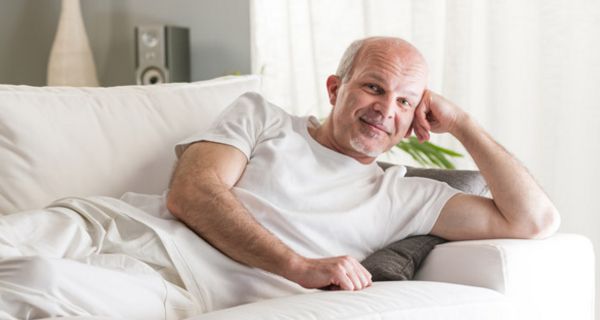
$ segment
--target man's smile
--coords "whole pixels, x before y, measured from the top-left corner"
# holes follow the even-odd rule
[[[361,122],[374,129],[382,132],[386,134],[386,135],[390,135],[391,133],[389,129],[387,128],[382,124],[378,122],[372,121],[368,119],[365,117],[360,117],[359,119]]]

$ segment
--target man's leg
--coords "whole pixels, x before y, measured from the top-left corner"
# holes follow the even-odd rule
[[[151,270],[145,272],[133,267],[133,272],[121,269],[100,267],[71,260],[39,257],[20,257],[0,260],[0,309],[19,319],[25,319],[55,316],[83,316],[96,315],[116,317],[126,319],[180,319],[201,313],[190,294],[179,287],[165,280],[157,273]],[[124,265],[131,263],[126,256]]]
[[[96,250],[92,238],[88,232],[86,221],[78,214],[71,210],[60,208],[43,209],[27,211],[0,216],[0,259],[25,256],[42,255],[46,257],[79,259],[87,256]]]
[[[51,258],[65,258],[86,262],[90,256],[95,257],[108,253],[117,253],[127,255],[145,263],[153,268],[169,281],[182,287],[184,286],[174,266],[168,253],[154,230],[140,222],[107,210],[103,212],[96,210],[94,216],[85,219],[78,213],[68,208],[56,207],[27,211],[4,216],[0,215],[0,260],[13,257],[40,256]]]
[[[139,222],[110,214],[100,214],[92,221],[83,218],[73,210],[54,207],[49,209],[35,210],[0,216],[0,310],[13,314],[19,319],[32,318],[36,315],[118,315],[122,318],[158,318],[165,318],[165,314],[180,318],[201,312],[195,304],[192,297],[182,288],[183,284],[161,243],[151,230]],[[127,230],[128,234],[121,235],[120,230]]]

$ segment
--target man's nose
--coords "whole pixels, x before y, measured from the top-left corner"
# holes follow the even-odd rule
[[[384,119],[393,118],[393,114],[395,109],[395,98],[389,95],[384,95],[386,96],[382,96],[374,106],[374,109],[381,114]]]

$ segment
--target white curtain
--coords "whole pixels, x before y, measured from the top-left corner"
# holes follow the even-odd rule
[[[323,118],[331,109],[326,98],[325,83],[327,75],[334,73],[343,51],[350,42],[358,38],[374,35],[389,35],[405,38],[422,51],[431,66],[430,88],[446,96],[468,111],[501,143],[525,164],[555,201],[563,216],[562,230],[582,233],[593,239],[598,255],[600,246],[600,169],[600,19],[600,1],[590,0],[292,0],[253,0],[251,6],[252,67],[254,72],[263,75],[263,92],[266,97],[294,114],[314,114]],[[433,137],[433,142],[457,150],[462,150],[458,142],[447,135]],[[469,158],[457,162],[460,168],[474,168]]]

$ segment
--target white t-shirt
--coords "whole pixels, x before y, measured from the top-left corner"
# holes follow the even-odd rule
[[[421,178],[404,178],[405,167],[392,167],[384,172],[375,164],[364,165],[349,157],[326,148],[314,140],[308,132],[308,126],[319,126],[316,118],[292,116],[266,101],[257,93],[246,93],[234,102],[207,131],[186,139],[176,146],[176,152],[179,157],[190,143],[205,140],[231,145],[247,155],[248,163],[233,192],[258,222],[298,253],[308,257],[328,257],[348,254],[361,261],[369,254],[391,242],[412,235],[429,233],[446,201],[458,191],[443,183]],[[132,214],[133,217],[155,230],[187,290],[194,295],[205,312],[221,309],[259,300],[313,291],[274,274],[238,263],[210,245],[183,224],[173,218],[166,208],[165,196],[156,196],[128,193],[121,199],[148,214]]]
[[[349,254],[360,261],[374,251],[392,242],[409,236],[429,233],[447,200],[460,191],[450,187],[445,183],[417,177],[404,177],[406,170],[403,166],[392,167],[384,172],[376,163],[364,165],[352,158],[322,146],[308,132],[308,126],[320,126],[316,118],[291,116],[256,93],[246,93],[229,106],[207,131],[191,137],[176,145],[176,152],[179,157],[190,143],[201,141],[210,141],[230,145],[240,150],[248,159],[247,167],[232,191],[258,222],[298,253],[307,257],[328,257]]]

